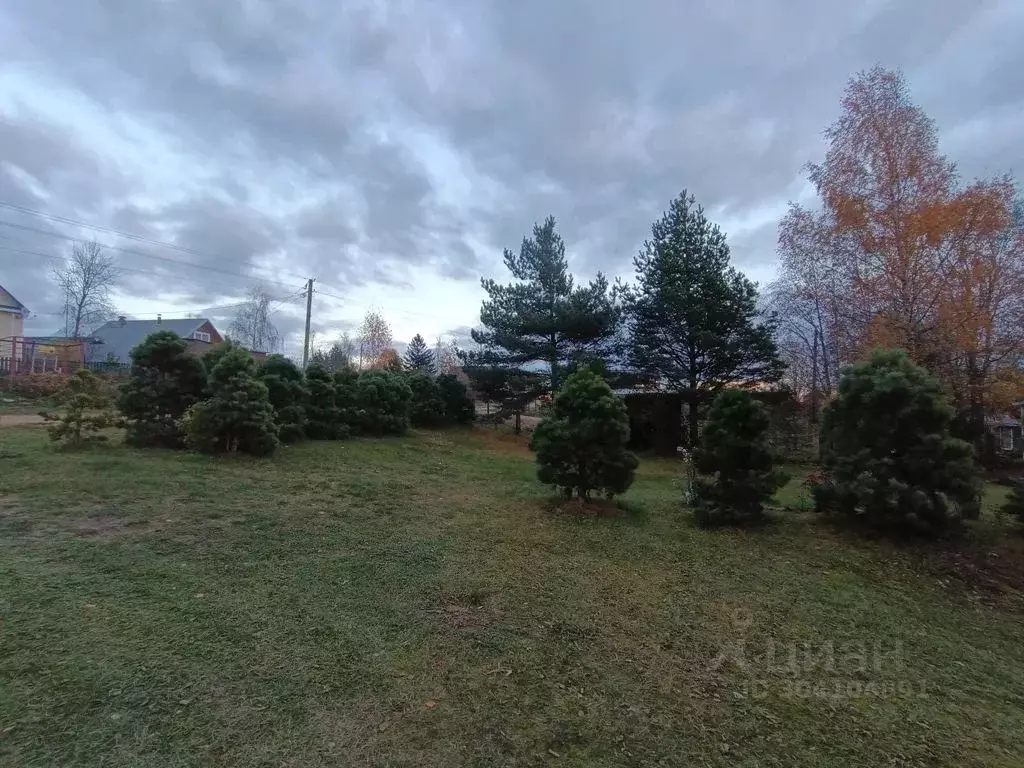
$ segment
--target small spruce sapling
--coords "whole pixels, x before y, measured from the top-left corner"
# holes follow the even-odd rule
[[[115,422],[111,399],[103,389],[102,382],[97,376],[86,369],[80,369],[69,378],[62,393],[57,397],[64,410],[59,414],[44,414],[45,420],[57,422],[48,428],[49,438],[55,442],[63,441],[63,445],[69,447],[78,447],[88,442],[104,440],[106,436],[99,434],[100,430],[112,426]]]

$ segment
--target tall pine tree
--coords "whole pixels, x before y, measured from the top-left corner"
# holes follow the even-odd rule
[[[585,286],[575,286],[566,261],[564,243],[556,231],[555,218],[550,216],[543,223],[535,225],[532,238],[524,238],[518,255],[506,248],[503,261],[517,282],[501,285],[491,279],[482,279],[482,285],[489,298],[483,302],[481,313],[482,330],[474,330],[471,337],[482,347],[481,351],[469,353],[468,362],[475,366],[495,366],[512,372],[532,363],[543,362],[550,368],[550,391],[556,391],[560,385],[562,369],[574,360],[591,357],[603,358],[610,354],[621,313],[616,298],[604,276],[599,273],[594,281]]]
[[[627,293],[630,364],[638,371],[655,378],[661,386],[681,393],[688,407],[689,443],[695,447],[699,437],[698,419],[701,411],[725,386],[777,381],[784,370],[773,339],[774,321],[761,315],[757,307],[757,286],[729,264],[729,250],[724,233],[706,218],[702,207],[684,190],[672,203],[668,211],[652,227],[652,234],[633,261],[638,274],[636,284]]]
[[[422,372],[432,376],[437,375],[436,362],[434,352],[428,348],[424,339],[420,334],[416,334],[411,341],[404,356],[405,365],[409,370]]]

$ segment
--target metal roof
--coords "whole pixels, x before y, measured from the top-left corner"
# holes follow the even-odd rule
[[[25,312],[27,311],[27,307],[2,285],[0,285],[0,291],[5,293],[15,302],[14,306],[0,302],[0,306],[12,308]]]
[[[89,362],[101,362],[112,358],[120,362],[130,362],[130,352],[150,334],[160,331],[171,331],[183,338],[189,338],[193,332],[210,320],[204,318],[187,318],[183,319],[141,320],[110,321],[101,326],[90,334],[96,341],[89,344],[87,358]]]

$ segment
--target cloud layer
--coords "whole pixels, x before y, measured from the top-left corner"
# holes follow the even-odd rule
[[[805,193],[800,166],[822,154],[821,131],[836,115],[845,79],[872,64],[904,68],[916,99],[939,121],[944,149],[968,175],[1001,173],[1020,167],[1024,88],[1019,78],[1024,9],[1016,0],[935,0],[925,10],[914,0],[677,3],[667,0],[628,3],[450,0],[363,3],[160,0],[149,2],[9,0],[0,9],[0,201],[177,245],[179,251],[1,208],[0,221],[44,231],[0,225],[0,281],[40,315],[35,330],[52,322],[59,303],[47,275],[48,259],[66,255],[70,237],[90,237],[135,251],[117,253],[128,272],[120,292],[132,311],[157,311],[230,302],[261,277],[272,292],[293,293],[307,274],[322,282],[315,325],[329,337],[374,304],[390,317],[400,338],[419,330],[428,336],[476,322],[480,274],[501,276],[500,255],[549,212],[557,216],[578,273],[628,274],[631,256],[671,197],[687,186],[729,231],[736,262],[758,279],[771,276],[776,224],[787,200]],[[294,346],[301,307],[284,303],[280,318]],[[217,268],[215,273],[145,255]]]

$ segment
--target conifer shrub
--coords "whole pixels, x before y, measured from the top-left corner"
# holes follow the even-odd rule
[[[951,437],[950,430],[955,414],[938,381],[898,350],[875,350],[868,361],[847,369],[840,382],[838,396],[824,409],[821,433],[822,465],[826,475],[812,488],[817,511],[848,516],[867,527],[927,535],[939,533],[957,520],[976,518],[980,511],[980,487],[971,444]]]
[[[372,436],[402,434],[409,428],[412,392],[403,375],[387,371],[368,371],[359,375],[355,383],[355,400],[360,431],[364,434]]]
[[[438,383],[427,372],[416,370],[405,376],[411,392],[410,411],[410,422],[413,426],[427,428],[435,428],[443,425],[445,418],[445,406]]]
[[[100,431],[115,424],[112,398],[100,378],[86,369],[80,369],[66,380],[64,388],[56,397],[61,409],[58,414],[44,413],[45,420],[56,422],[47,429],[50,439],[68,447],[77,447],[86,443],[106,439]]]
[[[711,407],[693,458],[693,464],[697,473],[688,489],[696,520],[705,526],[758,524],[764,520],[764,506],[788,479],[785,473],[775,470],[773,456],[768,439],[770,420],[767,410],[747,392],[742,390],[727,390],[718,395]]]
[[[306,433],[309,438],[322,440],[341,439],[348,436],[348,429],[342,420],[342,415],[337,403],[337,394],[335,380],[331,372],[319,364],[312,364],[307,368],[306,375],[307,398],[305,404]]]
[[[145,340],[131,351],[132,365],[128,380],[122,385],[117,405],[126,422],[126,442],[138,446],[182,447],[183,442],[180,422],[186,410],[203,397],[207,379],[206,370],[201,360],[189,352],[187,343],[173,332],[161,331],[149,335]]]
[[[638,459],[626,449],[629,438],[629,423],[625,405],[601,377],[588,370],[582,370],[567,377],[562,388],[555,397],[550,414],[537,425],[531,440],[531,448],[536,454],[538,479],[543,483],[555,486],[565,496],[588,500],[594,491],[609,497],[625,492],[632,484]]]
[[[444,422],[451,425],[464,425],[472,423],[476,417],[475,406],[468,393],[467,387],[453,374],[443,374],[437,378],[437,385],[443,406]]]
[[[270,402],[274,409],[275,419],[279,429],[279,439],[284,443],[294,442],[302,439],[305,435],[305,424],[306,420],[305,405],[307,394],[305,379],[301,370],[290,360],[279,354],[275,354],[267,357],[257,368],[257,377],[267,388]]]
[[[239,452],[262,456],[272,454],[279,443],[274,409],[270,402],[267,386],[256,378],[255,365],[249,353],[239,347],[228,351],[212,369],[209,379],[209,397],[191,406],[182,419],[182,427],[188,447],[205,453],[222,453]]]

